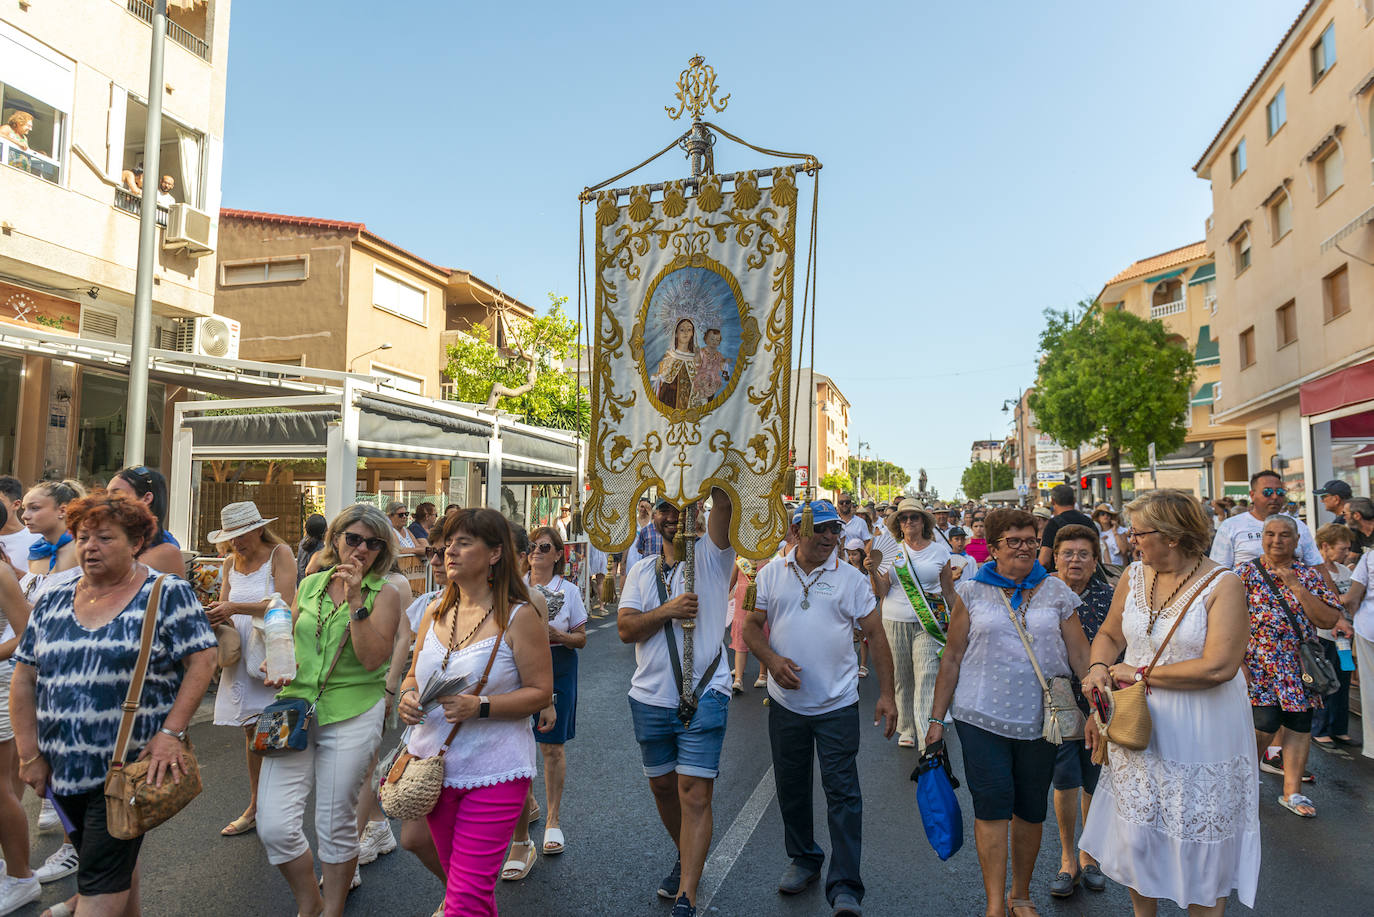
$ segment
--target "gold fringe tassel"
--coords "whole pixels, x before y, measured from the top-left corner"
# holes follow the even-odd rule
[[[755,582],[750,582],[746,589],[743,605],[745,610],[749,612],[755,611],[757,592],[757,588]]]
[[[811,501],[807,501],[804,506],[802,512],[799,530],[799,537],[804,538],[814,537],[813,517]]]

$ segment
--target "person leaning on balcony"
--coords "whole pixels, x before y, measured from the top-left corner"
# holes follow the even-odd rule
[[[134,195],[142,195],[143,169],[140,164],[132,169],[122,171],[120,182],[122,188],[126,191]]]
[[[26,137],[32,129],[34,122],[33,115],[23,111],[15,111],[0,128],[0,137],[25,150],[30,149]]]
[[[159,181],[157,199],[158,206],[163,207],[169,207],[176,203],[176,199],[171,193],[175,187],[175,182],[172,176],[168,175],[163,175]]]

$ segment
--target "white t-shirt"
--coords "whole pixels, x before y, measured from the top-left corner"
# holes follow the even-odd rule
[[[1353,580],[1353,571],[1341,563],[1334,563],[1335,571],[1327,570],[1331,577],[1339,597],[1343,598],[1348,591]],[[1317,632],[1320,637],[1329,640],[1334,639],[1330,628],[1317,628]]]
[[[0,535],[0,544],[13,567],[21,577],[29,572],[29,547],[43,536],[28,531],[25,527],[9,535]]]
[[[695,592],[698,597],[698,614],[696,618],[693,683],[699,683],[722,644],[728,610],[729,583],[735,560],[733,548],[718,548],[707,534],[698,537],[695,552]],[[661,629],[635,645],[636,667],[629,692],[632,699],[651,706],[678,708],[679,688],[675,680],[665,637]],[[660,605],[655,555],[640,559],[627,574],[619,606],[643,612],[651,611]],[[707,687],[730,697],[731,677],[727,660],[723,657]],[[669,598],[684,593],[684,567],[680,562],[672,570],[668,584]],[[681,620],[674,620],[672,624],[680,661],[683,647]]]
[[[771,699],[793,713],[812,717],[858,703],[858,667],[853,645],[853,630],[876,606],[868,580],[855,568],[832,555],[822,567],[803,574],[794,555],[766,566],[758,574],[756,609],[767,613],[769,647],[800,666],[800,688],[784,689],[769,677],[768,692]],[[809,608],[802,608],[803,582],[809,584],[806,594]]]
[[[543,592],[549,611],[548,624],[556,630],[566,634],[586,624],[587,616],[580,591],[575,583],[567,580],[561,575],[555,575],[547,586],[542,587],[531,584],[528,574],[525,578],[526,585],[532,590],[538,589]]]
[[[846,541],[850,538],[857,538],[862,541],[866,542],[873,536],[864,518],[856,514],[847,521],[840,520],[843,526],[842,541]]]
[[[1263,522],[1255,517],[1253,513],[1247,511],[1223,520],[1217,530],[1209,559],[1227,568],[1234,569],[1263,555],[1262,542]],[[1313,567],[1324,563],[1310,531],[1303,521],[1295,519],[1299,533],[1299,541],[1296,551],[1297,559]]]
[[[914,573],[913,579],[924,592],[937,594],[941,592],[940,571],[952,556],[947,546],[938,540],[933,540],[928,546],[920,551],[913,551],[904,544],[897,546],[891,555],[885,555],[879,571],[890,575],[890,588],[882,603],[883,616],[885,620],[915,622],[919,620],[894,569],[898,556]]]
[[[1361,556],[1352,575],[1352,582],[1360,583],[1367,590],[1354,616],[1354,630],[1365,640],[1374,642],[1374,590],[1371,590],[1371,582],[1374,578],[1371,574],[1371,559],[1374,555],[1374,551],[1366,551]]]
[[[408,606],[405,613],[411,627],[412,634],[418,635],[422,616],[425,610],[432,601],[442,593],[443,589],[439,588],[421,595]]]
[[[1124,537],[1128,529],[1124,526],[1119,526],[1099,531],[1099,537],[1102,557],[1107,563],[1118,564],[1124,563],[1115,535],[1119,534]]]

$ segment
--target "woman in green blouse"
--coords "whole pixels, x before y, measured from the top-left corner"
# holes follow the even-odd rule
[[[388,519],[376,507],[355,503],[335,518],[326,534],[322,570],[303,579],[298,589],[294,612],[294,646],[297,669],[294,679],[284,681],[277,699],[298,698],[310,701],[319,695],[307,749],[264,760],[258,791],[258,833],[271,863],[280,869],[294,893],[301,916],[341,915],[358,858],[357,803],[364,776],[382,734],[386,673],[401,608],[400,597],[384,579],[397,550]],[[313,859],[303,829],[304,807],[312,788],[315,792],[315,823],[323,875],[322,887],[317,887]],[[331,674],[330,665],[344,640],[344,648]]]

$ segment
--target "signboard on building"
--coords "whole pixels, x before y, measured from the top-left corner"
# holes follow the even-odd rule
[[[796,466],[796,487],[801,488],[809,487],[809,466]]]
[[[1050,482],[1052,484],[1057,483],[1061,483],[1065,481],[1065,473],[1061,471],[1036,471],[1036,479],[1038,483]]]
[[[1053,438],[1041,432],[1036,438],[1036,466],[1039,471],[1063,472],[1065,468],[1064,451],[1061,445],[1054,441]]]

